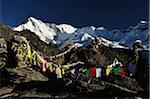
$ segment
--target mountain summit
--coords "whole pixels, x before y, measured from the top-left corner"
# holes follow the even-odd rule
[[[57,36],[58,32],[62,33],[66,33],[68,34],[72,33],[76,31],[76,28],[72,27],[71,25],[63,24],[59,25],[53,24],[45,23],[40,20],[36,19],[32,17],[30,17],[26,23],[18,26],[19,27],[14,28],[15,31],[18,31],[29,30],[39,36],[41,40],[42,40],[47,43],[49,43],[51,40],[54,44],[58,43],[54,40],[55,36]]]
[[[97,37],[99,37],[103,43],[104,45],[109,46],[116,48],[123,48],[126,46],[127,47],[131,47],[134,41],[139,40],[141,40],[143,44],[149,48],[149,33],[148,22],[146,21],[140,21],[137,25],[133,27],[133,26],[126,30],[127,31],[122,32],[118,30],[114,30],[110,31],[103,27],[99,27],[97,28],[93,26],[78,28],[72,26],[67,24],[61,24],[59,25],[52,23],[53,24],[45,23],[42,21],[33,17],[29,17],[27,22],[18,26],[13,28],[16,32],[17,31],[29,30],[39,36],[41,40],[47,43],[50,43],[55,44],[61,48],[65,47],[66,45],[70,43],[74,43],[82,45],[89,45],[93,39],[94,40]],[[121,46],[122,45],[123,45],[125,46]]]

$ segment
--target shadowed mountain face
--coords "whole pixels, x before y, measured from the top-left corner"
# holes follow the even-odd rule
[[[133,60],[133,54],[132,56],[133,52],[131,50],[115,49],[104,46],[100,46],[97,48],[96,48],[92,46],[87,46],[89,47],[83,47],[76,49],[78,50],[73,50],[69,53],[66,56],[66,61],[69,62],[80,60],[85,62],[86,63],[93,65],[100,66],[104,67],[111,64],[114,60],[116,58],[125,65],[129,65],[128,64],[133,62],[134,58]]]

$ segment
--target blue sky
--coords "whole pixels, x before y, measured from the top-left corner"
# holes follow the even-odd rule
[[[123,30],[127,28],[131,25],[135,25],[141,20],[148,20],[148,0],[0,0],[1,14],[0,22],[11,26],[15,26],[21,24],[21,23],[26,21],[29,16],[32,16],[36,18],[42,19],[44,22],[55,23],[59,24],[60,23],[65,23],[70,24],[76,27],[79,27],[92,25],[97,27],[100,26],[104,26],[108,28],[109,29],[115,29],[117,28]]]

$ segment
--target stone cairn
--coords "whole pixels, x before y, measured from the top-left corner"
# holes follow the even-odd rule
[[[16,53],[17,65],[19,68],[22,68],[27,66],[28,58],[27,54],[28,56],[28,49],[30,49],[30,47],[28,43],[28,42],[24,37],[15,35],[13,41],[15,42],[12,42],[12,48],[13,52],[15,52]]]

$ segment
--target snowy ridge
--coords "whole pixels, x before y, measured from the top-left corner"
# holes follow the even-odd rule
[[[74,33],[77,29],[69,25],[65,24],[59,24],[61,25],[56,25],[57,28],[62,32],[70,33]]]
[[[41,40],[42,40],[47,43],[51,43],[55,44],[61,48],[63,48],[68,44],[76,44],[82,46],[86,46],[92,43],[90,42],[95,39],[97,37],[99,37],[99,40],[106,46],[112,47],[115,48],[120,48],[131,47],[134,41],[138,40],[138,39],[142,41],[143,44],[149,48],[149,29],[148,22],[146,21],[142,21],[134,27],[133,26],[126,30],[127,31],[122,32],[118,30],[114,30],[110,31],[103,27],[99,27],[97,28],[93,26],[86,27],[80,28],[76,28],[70,25],[64,24],[60,24],[60,25],[45,23],[40,20],[30,17],[26,23],[18,26],[19,27],[12,28],[16,31],[30,30],[32,32],[39,36]],[[122,46],[123,45],[125,46]]]

